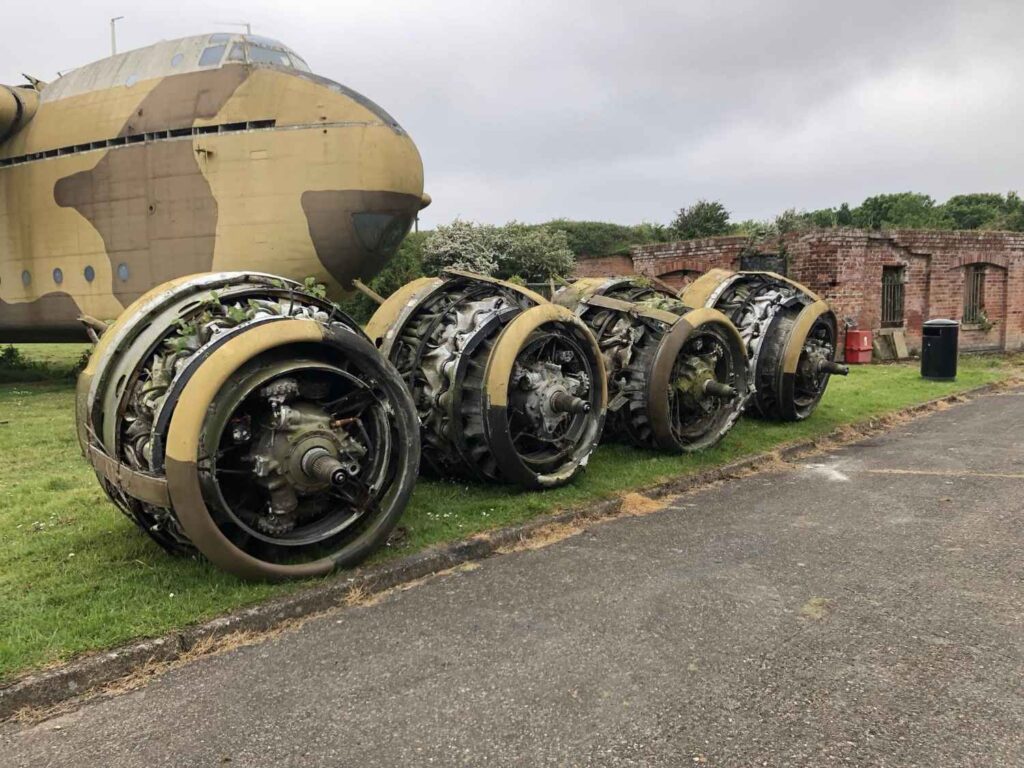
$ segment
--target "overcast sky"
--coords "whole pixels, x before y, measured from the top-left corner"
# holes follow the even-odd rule
[[[109,17],[125,14],[117,29],[121,51],[191,34],[232,29],[217,22],[249,21],[254,32],[281,39],[305,57],[314,70],[367,94],[393,114],[413,136],[425,161],[426,188],[435,201],[421,219],[427,227],[456,217],[498,223],[511,219],[533,222],[562,217],[631,223],[670,220],[675,209],[701,198],[722,200],[735,219],[770,217],[786,208],[808,209],[859,201],[871,193],[916,190],[941,200],[958,192],[1024,190],[1021,127],[1024,123],[1024,0],[907,0],[711,2],[684,0],[646,2],[327,0],[130,3],[124,0],[7,2],[1,14],[0,82],[18,83],[22,71],[44,78],[109,54]]]

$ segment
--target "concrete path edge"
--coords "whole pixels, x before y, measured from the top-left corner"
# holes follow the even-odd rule
[[[43,710],[96,691],[153,664],[173,662],[197,646],[237,632],[267,632],[293,621],[345,606],[351,594],[370,595],[474,561],[481,560],[531,538],[537,532],[550,526],[598,520],[618,515],[624,499],[620,496],[541,515],[523,524],[489,531],[447,544],[435,546],[397,560],[344,573],[330,581],[155,638],[144,639],[107,651],[97,652],[73,660],[62,666],[31,673],[0,687],[0,720],[7,719],[27,709]],[[852,442],[879,429],[890,420],[927,411],[942,403],[954,402],[999,389],[1005,382],[995,382],[894,411],[884,416],[842,426],[822,436],[779,445],[775,449],[704,471],[674,478],[653,485],[629,490],[653,498],[679,494],[753,470],[778,458],[787,460],[816,449],[824,442]]]

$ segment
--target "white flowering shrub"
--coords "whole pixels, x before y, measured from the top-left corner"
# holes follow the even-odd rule
[[[436,274],[446,268],[462,269],[506,279],[514,277],[533,282],[545,281],[553,277],[563,277],[570,274],[575,263],[575,257],[568,244],[567,236],[564,231],[512,222],[502,227],[482,225],[457,220],[450,225],[437,227],[424,243],[423,264],[427,273]]]
[[[493,276],[498,270],[498,254],[496,248],[496,228],[489,225],[480,225],[455,219],[450,225],[438,226],[425,240],[423,248],[423,267],[428,274],[437,274],[442,270],[448,268],[460,269]]]

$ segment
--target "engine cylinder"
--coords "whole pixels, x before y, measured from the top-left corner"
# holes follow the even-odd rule
[[[585,466],[600,437],[606,406],[605,374],[599,349],[590,331],[571,312],[518,285],[465,272],[450,271],[437,278],[422,278],[401,288],[380,307],[367,326],[367,333],[399,371],[412,393],[421,420],[424,465],[437,474],[517,484],[530,488],[554,487],[569,482]]]
[[[732,323],[721,313],[707,308],[692,310],[684,306],[667,287],[634,278],[583,279],[558,291],[553,300],[577,314],[594,333],[603,353],[609,391],[608,434],[637,446],[672,452],[690,452],[708,448],[722,439],[742,413],[749,393],[748,365],[742,340]]]
[[[162,546],[172,552],[199,552],[220,567],[247,578],[282,578],[311,576],[356,563],[384,543],[408,501],[418,470],[419,444],[415,410],[401,379],[350,318],[297,284],[265,274],[216,273],[175,280],[154,289],[127,308],[100,339],[77,385],[77,420],[80,443],[110,499]]]
[[[35,89],[27,87],[14,87],[0,85],[0,143],[2,143],[19,131],[32,120],[39,106],[40,94]]]
[[[847,369],[834,363],[837,350],[837,319],[829,305],[804,286],[780,275],[768,272],[734,272],[722,269],[713,269],[687,286],[680,294],[682,301],[693,306],[715,307],[731,319],[744,339],[750,357],[755,391],[751,402],[758,413],[766,418],[789,421],[803,420],[813,413],[826,389],[831,374],[846,375]]]

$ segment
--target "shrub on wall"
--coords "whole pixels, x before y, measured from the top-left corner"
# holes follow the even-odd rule
[[[700,200],[693,205],[680,209],[670,227],[677,236],[683,239],[690,239],[724,235],[729,234],[731,229],[729,212],[722,203],[715,201]]]

